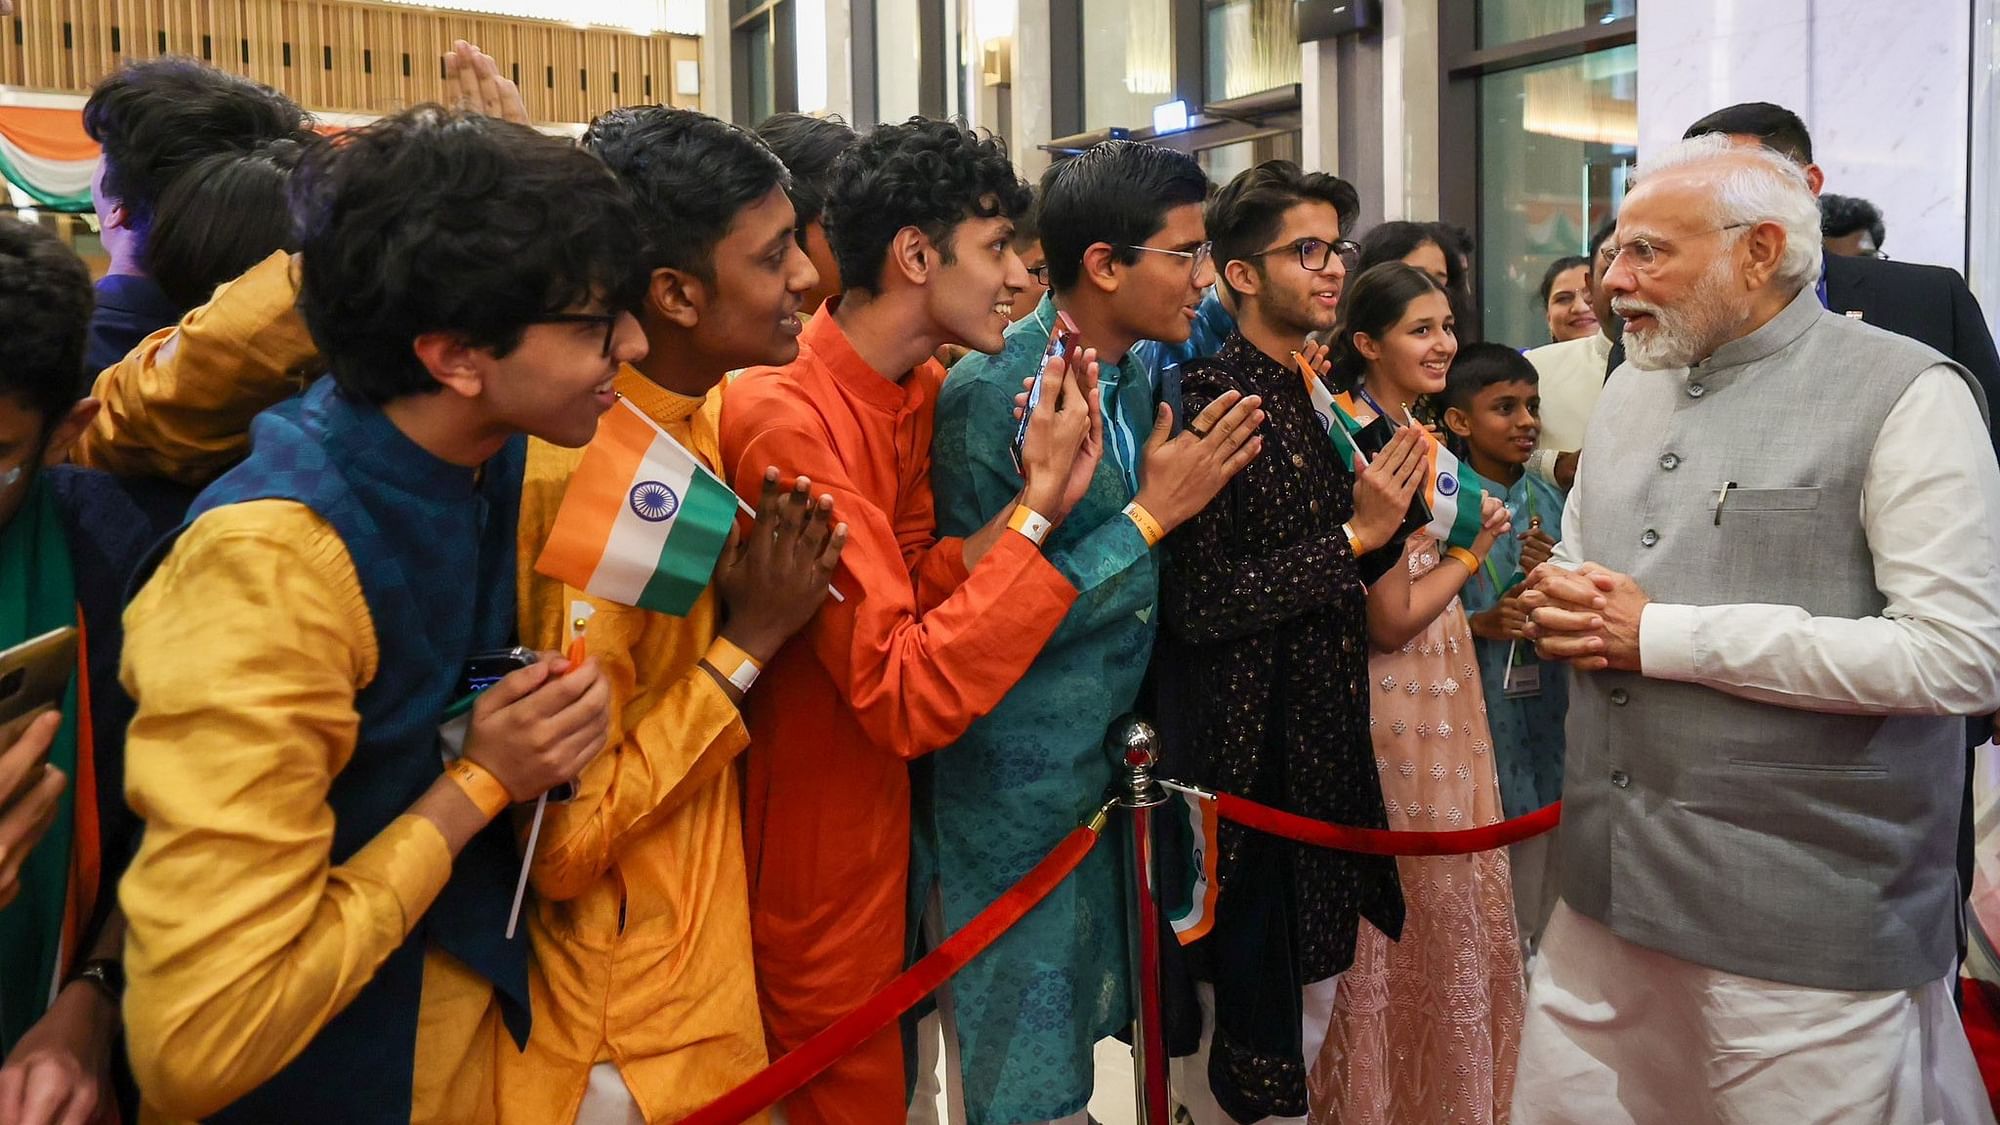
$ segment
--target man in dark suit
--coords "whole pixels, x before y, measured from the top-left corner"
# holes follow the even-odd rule
[[[1830,309],[1927,344],[1970,370],[1983,391],[1989,414],[1989,433],[2000,456],[2000,360],[1977,300],[1956,269],[1871,258],[1826,255],[1819,290],[1821,301]],[[1737,104],[1711,113],[1687,128],[1685,138],[1718,133],[1768,146],[1801,166],[1814,193],[1820,193],[1825,175],[1813,161],[1811,138],[1803,121],[1793,112],[1768,102]]]
[[[1884,259],[1825,255],[1818,293],[1825,307],[1921,342],[1966,367],[1982,388],[1996,457],[2000,454],[2000,358],[1978,302],[1957,270],[1946,267],[1889,261]],[[1811,138],[1803,121],[1794,113],[1770,102],[1736,104],[1706,115],[1687,129],[1684,138],[1721,133],[1744,143],[1761,143],[1800,164],[1815,195],[1823,189],[1824,173],[1813,161]],[[1972,754],[1968,753],[1957,857],[1961,889],[1970,892],[1973,873]],[[1967,718],[1966,744],[1969,750],[2000,733],[1995,716]],[[1961,961],[1967,949],[1963,929],[1959,935]]]

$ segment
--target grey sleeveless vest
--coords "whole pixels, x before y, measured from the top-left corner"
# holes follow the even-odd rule
[[[1962,719],[1831,714],[1748,701],[1702,686],[1620,673],[1572,673],[1562,847],[1564,901],[1634,943],[1722,971],[1804,986],[1848,990],[1904,989],[1944,977],[1953,964],[1960,891],[1953,864],[1963,770]],[[1912,380],[1945,358],[1923,345],[1826,311],[1808,286],[1776,318],[1689,371],[1642,371],[1626,364],[1611,378],[1588,426],[1578,557],[1632,575],[1653,599],[1674,605],[1787,604],[1817,616],[1864,618],[1884,610],[1859,512],[1864,477],[1881,424]],[[1734,481],[1720,522],[1715,519],[1716,490]]]

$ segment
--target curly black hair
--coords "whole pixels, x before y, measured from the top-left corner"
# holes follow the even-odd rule
[[[292,198],[302,252],[301,310],[343,393],[376,404],[440,387],[411,349],[417,336],[438,331],[460,333],[474,345],[505,356],[537,318],[597,299],[613,310],[637,307],[648,281],[641,250],[633,234],[640,220],[629,193],[601,162],[568,142],[520,125],[429,104],[387,117],[307,153],[292,181]]]
[[[967,218],[1018,217],[1030,207],[1034,195],[1010,163],[1003,142],[957,122],[913,117],[903,124],[882,124],[847,149],[836,162],[827,196],[824,223],[845,289],[875,291],[879,286],[890,243],[906,227],[917,227],[931,240],[948,265],[954,260],[950,245],[954,229]]]
[[[283,93],[190,58],[169,56],[128,63],[99,82],[83,107],[84,129],[103,149],[102,193],[123,205],[130,229],[143,233],[150,227],[160,198],[185,169],[206,157],[220,153],[247,151],[269,141],[288,139],[303,142],[313,137],[312,118]]]
[[[1259,164],[1238,175],[1210,201],[1206,214],[1206,229],[1213,246],[1219,281],[1234,292],[1224,273],[1230,261],[1249,259],[1262,271],[1264,258],[1250,258],[1277,234],[1286,212],[1302,202],[1324,202],[1335,209],[1339,236],[1345,236],[1359,213],[1359,193],[1348,181],[1322,172],[1306,172],[1289,160],[1271,160]]]
[[[82,262],[51,233],[38,225],[0,217],[0,326],[0,392],[41,417],[45,434],[84,394],[88,383],[84,360],[87,332],[94,303],[90,274]]]
[[[781,159],[791,174],[792,184],[788,194],[796,210],[798,226],[796,234],[800,247],[804,248],[807,226],[821,219],[833,166],[840,154],[858,139],[858,135],[840,115],[815,116],[801,113],[784,112],[772,115],[756,126],[755,132]]]
[[[600,158],[626,185],[637,202],[651,268],[671,268],[690,272],[708,282],[714,281],[712,249],[727,233],[739,212],[779,187],[790,191],[794,181],[784,164],[766,143],[748,130],[693,110],[656,105],[614,108],[595,119],[582,137],[583,147]]]
[[[1143,142],[1116,140],[1100,143],[1047,169],[1040,186],[1039,220],[1052,289],[1067,293],[1080,279],[1084,251],[1099,241],[1117,247],[1118,260],[1129,265],[1139,257],[1134,248],[1163,229],[1170,208],[1206,202],[1212,185],[1196,160],[1187,154]]]

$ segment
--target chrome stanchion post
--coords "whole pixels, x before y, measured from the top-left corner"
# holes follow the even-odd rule
[[[1117,788],[1117,803],[1126,813],[1128,852],[1132,874],[1127,893],[1129,976],[1135,1007],[1133,1038],[1137,1118],[1141,1125],[1169,1125],[1169,1103],[1161,992],[1160,936],[1151,828],[1152,811],[1166,801],[1166,794],[1151,773],[1158,761],[1157,735],[1151,725],[1130,714],[1113,723],[1108,739],[1122,771]]]

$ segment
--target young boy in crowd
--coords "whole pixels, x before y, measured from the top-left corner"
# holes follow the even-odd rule
[[[1188,336],[1191,311],[1212,279],[1202,211],[1210,183],[1187,155],[1139,142],[1113,140],[1054,167],[1042,181],[1041,228],[1052,288],[1028,290],[1040,300],[1009,331],[998,355],[972,354],[954,368],[938,399],[933,476],[941,534],[970,535],[1012,506],[1022,480],[1009,453],[1015,393],[1037,372],[1059,323],[1075,328],[1069,348],[1096,352],[1105,453],[1067,522],[1048,539],[1050,558],[1075,578],[1080,597],[1055,635],[1003,701],[918,776],[915,909],[939,936],[955,931],[1016,881],[1099,802],[1114,773],[1102,742],[1111,723],[1135,706],[1155,632],[1158,577],[1153,546],[1196,512],[1255,454],[1256,399],[1219,401],[1193,428],[1174,438],[1134,345],[1140,338],[1177,342]],[[1005,935],[946,986],[969,1121],[1081,1123],[1092,1086],[1092,1045],[1129,1023],[1123,915],[1102,905],[1120,901],[1118,856],[1099,850],[1023,924]],[[1070,983],[1060,990],[1044,987],[1052,975]]]
[[[818,280],[805,295],[801,311],[803,317],[813,316],[828,299],[842,291],[839,269],[829,243],[823,219],[826,197],[835,161],[858,138],[856,132],[838,115],[817,116],[784,111],[765,119],[754,129],[758,137],[778,156],[791,176],[788,194],[796,210],[797,240],[817,274]]]
[[[532,572],[582,453],[537,440],[529,445],[519,533],[523,643],[566,651],[582,618],[586,646],[610,681],[615,718],[606,752],[583,771],[574,800],[548,804],[532,873],[538,896],[527,909],[536,962],[532,980],[536,1024],[525,1053],[502,1060],[502,1125],[680,1119],[762,1069],[767,1058],[752,962],[738,757],[750,742],[741,712],[756,672],[822,603],[844,538],[803,477],[780,493],[777,467],[762,464],[744,499],[760,504],[759,520],[717,564],[709,586],[681,616],[612,603]],[[594,121],[582,140],[636,195],[651,279],[638,315],[650,349],[617,375],[617,392],[715,473],[722,472],[718,433],[724,373],[746,365],[785,362],[797,356],[801,303],[817,276],[800,243],[787,170],[765,143],[748,131],[692,110],[646,105],[612,110]]]
[[[149,240],[163,196],[195,165],[211,155],[245,153],[271,141],[315,142],[311,118],[284,94],[191,58],[169,56],[128,63],[99,82],[82,110],[85,130],[102,147],[102,159],[90,189],[111,266],[96,286],[97,299],[85,358],[90,374],[113,364],[150,333],[174,323],[188,307],[155,282]]]
[[[945,372],[931,357],[945,343],[998,352],[1014,305],[1032,284],[1012,247],[1013,221],[1030,199],[1000,144],[953,122],[917,120],[873,129],[838,160],[826,204],[826,226],[845,290],[806,325],[792,363],[745,372],[726,391],[721,428],[723,457],[737,491],[755,493],[774,463],[830,494],[850,532],[836,584],[845,600],[828,602],[763,672],[769,684],[750,697],[745,839],[758,984],[772,1054],[793,1049],[893,978],[903,965],[911,816],[908,761],[948,745],[1007,694],[1063,619],[1082,581],[1042,550],[1049,531],[1064,519],[1097,462],[1099,414],[1087,354],[1077,368],[1052,365],[1049,389],[1028,423],[1021,496],[970,537],[937,539],[930,478],[933,413]],[[838,1061],[785,1102],[790,1125],[878,1125],[905,1117],[905,1067],[898,1033],[889,1028]]]
[[[1496,541],[1483,567],[1461,591],[1478,651],[1505,815],[1516,818],[1561,798],[1568,670],[1539,662],[1532,643],[1520,637],[1527,618],[1518,598],[1526,575],[1547,559],[1561,535],[1563,491],[1524,467],[1537,448],[1540,431],[1539,379],[1535,366],[1511,347],[1477,342],[1462,347],[1447,376],[1443,420],[1460,447],[1462,463],[1476,473],[1487,493],[1505,499],[1515,529]],[[1558,883],[1553,831],[1515,845],[1510,850],[1517,918],[1525,952],[1532,952],[1555,905]]]
[[[123,798],[123,742],[132,704],[117,682],[124,591],[150,544],[176,524],[187,494],[154,482],[128,482],[61,463],[97,407],[85,394],[84,354],[93,301],[85,266],[49,232],[35,225],[0,218],[0,409],[0,650],[68,626],[79,630],[75,675],[59,708],[22,732],[13,749],[1,744],[0,793],[46,791],[56,773],[73,780],[59,795],[44,842],[36,847],[13,832],[12,815],[0,816],[0,871],[20,871],[20,893],[0,917],[0,1120],[27,1125],[93,1118],[113,1100],[113,1046],[118,1036],[124,922],[113,893],[137,833]],[[46,746],[48,770],[37,779],[11,767],[15,751]]]
[[[252,425],[250,456],[204,491],[128,611],[123,677],[138,707],[127,737],[127,797],[147,829],[119,894],[128,918],[128,1041],[150,1121],[491,1122],[495,1113],[494,1059],[528,1036],[528,953],[525,935],[504,936],[519,858],[508,809],[573,778],[604,745],[611,692],[594,660],[574,666],[553,652],[499,679],[474,702],[461,757],[444,761],[437,732],[472,657],[511,645],[524,432],[570,447],[588,442],[613,395],[619,367],[645,355],[645,338],[631,314],[646,286],[631,196],[592,155],[524,126],[422,106],[355,131],[309,155],[293,182],[302,239],[299,309],[333,374]]]

